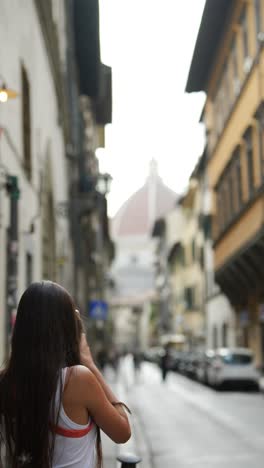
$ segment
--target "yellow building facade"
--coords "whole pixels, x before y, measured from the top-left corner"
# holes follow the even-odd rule
[[[229,298],[236,311],[236,340],[238,345],[251,347],[255,352],[258,365],[264,365],[264,0],[224,0],[218,3],[207,0],[195,48],[186,88],[187,92],[206,91],[206,100],[202,118],[206,128],[207,168],[210,185],[213,192],[213,232],[216,279],[222,290]]]
[[[201,188],[196,177],[191,177],[186,193],[180,198],[174,208],[175,220],[178,220],[174,224],[174,235],[171,239],[170,247],[168,253],[169,277],[171,295],[172,301],[171,308],[174,320],[175,332],[185,336],[185,347],[190,350],[203,348],[206,340],[205,323],[205,299],[204,295],[205,283],[205,278],[202,266],[203,260],[203,236],[199,224],[199,220],[201,213]],[[169,216],[164,219],[168,225]]]

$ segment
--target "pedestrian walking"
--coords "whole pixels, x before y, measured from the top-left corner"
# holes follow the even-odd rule
[[[9,466],[13,468],[92,468],[101,467],[102,461],[100,434],[100,428],[116,443],[125,443],[130,437],[130,425],[125,411],[126,405],[120,402],[107,384],[94,362],[83,329],[81,319],[71,297],[65,289],[49,280],[31,284],[20,299],[12,340],[12,348],[9,362],[0,374],[0,440],[6,451],[6,460],[0,460],[0,466]]]
[[[166,379],[167,373],[170,368],[170,361],[171,359],[170,354],[170,350],[169,346],[166,346],[164,351],[161,357],[160,365],[162,374],[162,380],[165,381]]]
[[[135,351],[133,354],[133,358],[134,370],[135,381],[138,381],[140,369],[141,367],[141,355],[139,351]]]
[[[101,349],[98,353],[97,356],[97,360],[100,370],[104,371],[105,367],[107,363],[107,354],[105,349]]]

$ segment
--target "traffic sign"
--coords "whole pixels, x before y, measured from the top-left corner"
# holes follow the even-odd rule
[[[105,320],[107,319],[108,311],[108,305],[105,301],[95,300],[91,300],[88,305],[88,309],[89,317],[98,320]]]

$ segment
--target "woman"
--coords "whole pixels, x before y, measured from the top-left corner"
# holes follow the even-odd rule
[[[166,379],[167,374],[170,369],[170,364],[171,360],[170,349],[169,345],[167,345],[164,350],[162,354],[160,364],[162,375],[162,380],[165,381]]]
[[[94,363],[82,329],[80,316],[76,310],[72,299],[65,289],[49,280],[31,284],[23,294],[18,307],[16,321],[12,338],[12,349],[10,359],[0,377],[0,429],[1,453],[6,452],[7,462],[1,466],[16,468],[94,468],[101,465],[100,428],[116,443],[125,443],[131,436],[128,418],[124,410],[125,405],[119,401],[108,386]]]

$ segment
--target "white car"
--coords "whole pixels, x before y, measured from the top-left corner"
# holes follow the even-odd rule
[[[260,374],[255,365],[253,352],[249,349],[245,348],[220,348],[215,351],[214,355],[211,359],[210,364],[207,369],[207,377],[209,385],[216,387],[218,387],[226,383],[238,384],[238,383],[250,385],[257,389],[259,388]]]

